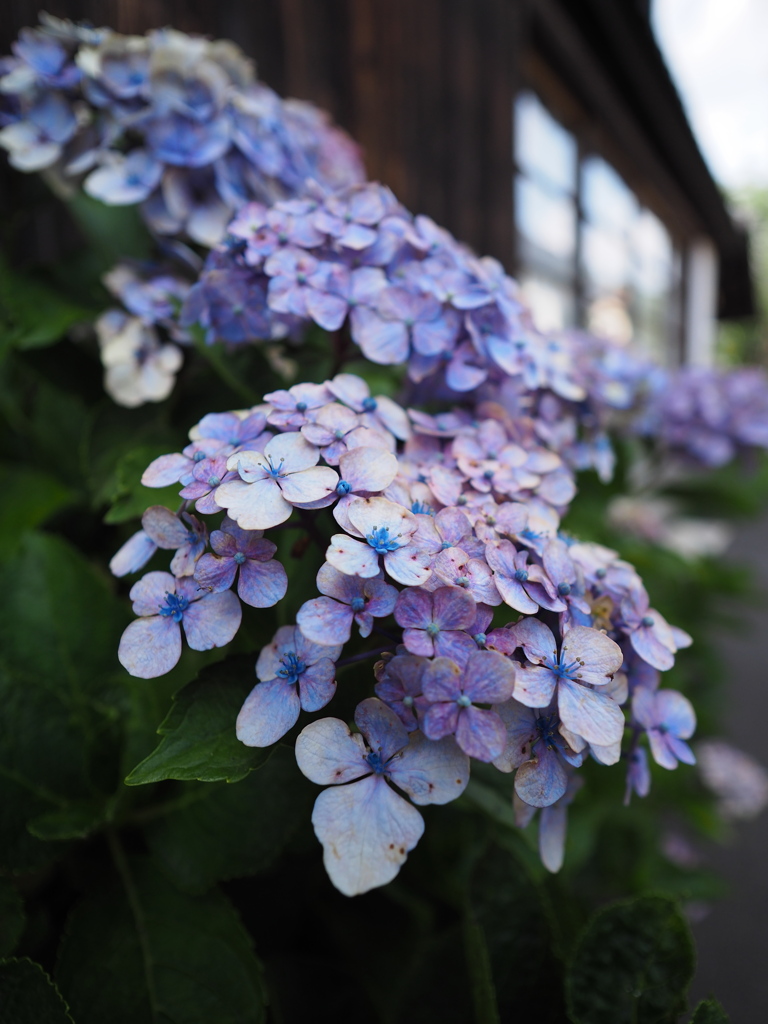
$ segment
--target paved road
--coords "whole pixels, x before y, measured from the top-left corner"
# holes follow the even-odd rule
[[[761,1024],[768,1021],[768,814],[767,810],[755,821],[737,825],[737,842],[732,846],[708,850],[708,859],[725,877],[730,887],[730,897],[713,907],[710,915],[693,927],[699,953],[699,964],[692,992],[695,1000],[711,993],[716,995],[730,1015],[732,1024]],[[768,607],[751,611],[749,632],[743,636],[722,638],[721,649],[730,668],[732,700],[722,733],[734,743],[768,767],[768,746],[766,742],[768,711]],[[768,522],[767,518],[741,527],[731,552],[736,559],[752,566],[761,589],[768,594]]]

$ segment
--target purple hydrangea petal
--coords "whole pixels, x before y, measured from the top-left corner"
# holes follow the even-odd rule
[[[557,646],[554,636],[551,631],[540,619],[526,618],[515,624],[512,630],[518,645],[522,647],[528,659],[536,663],[550,659],[557,663]]]
[[[293,506],[284,498],[276,481],[272,479],[264,479],[250,484],[238,479],[234,479],[223,484],[215,491],[215,499],[220,506],[227,509],[229,516],[233,519],[244,529],[261,530],[276,526],[288,519],[293,511]]]
[[[609,682],[611,677],[621,668],[624,657],[620,647],[602,632],[591,627],[575,626],[568,630],[562,645],[562,661],[566,664],[576,661],[582,662],[577,677],[581,682],[592,685],[603,685]]]
[[[414,848],[423,834],[424,822],[418,811],[390,788],[382,776],[373,775],[345,786],[326,789],[317,798],[312,816],[314,830],[324,849],[324,866],[334,886],[347,896],[361,894],[391,881],[397,874],[409,851]]]
[[[183,623],[187,642],[192,649],[200,651],[223,646],[230,642],[238,631],[241,622],[242,612],[239,600],[232,591],[227,590],[219,593],[208,594],[188,607],[183,616]]]
[[[459,587],[442,587],[433,592],[433,621],[443,630],[459,630],[466,629],[473,623],[476,613],[476,603],[470,593]]]
[[[547,870],[553,873],[557,873],[563,865],[567,824],[567,806],[564,802],[544,808],[541,812],[538,837],[539,853],[543,864]]]
[[[396,581],[407,587],[419,586],[427,581],[431,574],[430,564],[431,560],[429,556],[410,545],[406,545],[384,556],[384,566],[388,574]]]
[[[344,534],[336,534],[331,537],[331,541],[325,556],[328,563],[341,572],[350,575],[366,578],[377,576],[379,572],[379,559],[375,551],[367,544],[353,539]]]
[[[422,723],[422,728],[426,736],[431,740],[438,740],[455,733],[459,722],[459,708],[455,701],[432,703],[425,712]]]
[[[350,607],[327,597],[321,597],[305,602],[297,613],[297,624],[305,636],[317,643],[344,644],[350,639],[351,629],[354,613]]]
[[[334,493],[339,480],[336,471],[329,467],[315,467],[298,472],[292,473],[279,480],[279,485],[285,500],[293,504],[305,504],[322,500]]]
[[[398,462],[393,454],[381,448],[357,447],[342,454],[339,461],[339,471],[342,479],[349,483],[353,492],[382,492],[394,479],[398,471]]]
[[[283,566],[275,560],[263,562],[247,559],[240,568],[237,591],[241,599],[247,604],[256,608],[266,608],[271,607],[278,603],[286,594],[288,585],[287,575]]]
[[[244,703],[237,717],[236,728],[237,738],[247,746],[256,747],[266,747],[276,742],[291,729],[298,719],[300,711],[300,703],[295,684],[283,679],[277,678],[257,684]]]
[[[461,667],[465,667],[468,659],[477,649],[477,644],[469,633],[452,630],[444,630],[439,633],[434,641],[434,651],[437,656],[450,658]]]
[[[372,310],[364,306],[359,306],[352,309],[350,316],[351,331],[353,339],[359,346],[365,357],[375,363],[388,365],[405,363],[407,359],[410,347],[408,332],[404,324],[394,321],[385,320]]]
[[[532,758],[532,745],[538,734],[535,712],[515,699],[511,699],[494,708],[506,727],[506,744],[504,750],[493,762],[494,766],[502,772],[510,772]]]
[[[112,574],[118,578],[140,570],[149,560],[156,551],[157,546],[144,530],[140,530],[127,540],[110,560],[109,567]]]
[[[422,681],[422,691],[427,699],[432,702],[453,701],[458,700],[462,692],[462,671],[456,663],[447,658],[437,658],[426,667]]]
[[[675,659],[673,652],[660,641],[652,628],[641,626],[630,634],[630,641],[634,649],[641,658],[653,667],[660,671],[668,671],[674,664]]]
[[[319,710],[327,705],[332,698],[336,690],[335,675],[336,667],[334,662],[329,658],[322,658],[303,672],[299,679],[299,693],[301,706],[305,711],[312,712]]]
[[[469,779],[469,762],[466,754],[461,751],[452,737],[448,736],[438,741],[429,740],[420,732],[412,732],[407,746],[389,765],[391,780],[417,804],[445,804],[457,798],[465,789]]]
[[[156,615],[164,604],[168,593],[176,593],[177,580],[169,573],[158,571],[148,573],[134,584],[129,593],[130,598],[133,603],[133,610],[135,614],[142,616]]]
[[[179,452],[157,457],[144,472],[140,482],[147,487],[161,488],[179,482],[186,473],[191,473],[193,464],[190,459]]]
[[[180,658],[182,646],[179,624],[170,617],[151,616],[134,621],[127,627],[121,638],[118,650],[118,659],[131,675],[143,679],[153,678],[165,674],[175,666]]]
[[[237,570],[237,564],[232,557],[222,557],[208,553],[202,556],[196,564],[194,577],[202,589],[211,592],[218,592],[227,590],[232,586]]]
[[[566,679],[561,679],[558,689],[558,708],[561,719],[566,728],[582,737],[589,742],[604,746],[613,744],[623,736],[625,721],[621,710],[617,704],[608,696]]]
[[[495,711],[470,706],[460,710],[456,732],[457,743],[466,754],[484,762],[491,762],[502,754],[506,741],[506,730],[503,723]]]
[[[676,690],[658,690],[655,695],[658,720],[672,735],[682,739],[689,739],[693,734],[696,727],[696,717],[694,709],[690,701]]]
[[[513,662],[502,654],[492,651],[479,651],[475,650],[470,656],[465,669],[463,691],[473,702],[499,704],[509,699],[512,695],[515,682],[515,668]]]
[[[365,760],[365,746],[361,734],[352,734],[348,726],[339,719],[327,718],[312,722],[304,728],[297,738],[295,748],[297,764],[304,775],[312,781],[321,785],[340,784],[349,782],[371,772],[371,768]]]
[[[358,705],[355,712],[355,722],[372,750],[379,754],[383,762],[387,761],[406,746],[408,739],[407,731],[394,712],[377,698],[368,698]]]
[[[515,792],[529,805],[541,808],[551,806],[566,792],[568,778],[567,773],[555,750],[540,743],[537,748],[535,759],[523,763],[518,769],[515,779]]]
[[[667,742],[668,737],[663,734],[656,729],[652,729],[648,731],[648,739],[654,761],[661,766],[669,770],[673,770],[677,768],[678,761]]]
[[[142,526],[144,530],[161,549],[177,549],[189,541],[189,529],[171,510],[161,506],[150,506],[142,516]]]
[[[533,665],[535,666],[520,666],[516,669],[513,695],[516,700],[529,707],[538,708],[547,707],[551,701],[557,684],[557,678],[547,667]]]

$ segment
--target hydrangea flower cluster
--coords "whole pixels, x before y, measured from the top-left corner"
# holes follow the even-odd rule
[[[332,188],[362,179],[363,173],[356,145],[313,105],[297,101],[284,101],[256,78],[253,65],[232,42],[187,35],[172,29],[153,30],[145,36],[125,36],[106,28],[93,29],[43,15],[39,28],[22,30],[11,55],[0,60],[0,145],[8,151],[11,164],[21,171],[51,170],[66,180],[84,177],[84,190],[110,205],[141,205],[142,215],[154,233],[188,238],[207,247],[220,240],[235,210],[252,198],[268,202],[298,194],[309,176]]]
[[[629,791],[645,795],[650,787],[644,735],[654,761],[668,769],[694,760],[687,742],[695,728],[694,710],[684,696],[658,683],[689,639],[654,610],[636,570],[606,547],[576,541],[561,532],[560,519],[575,492],[572,472],[558,454],[543,446],[526,424],[495,403],[482,403],[471,413],[426,414],[370,393],[363,379],[342,372],[321,384],[301,384],[266,395],[263,404],[246,411],[208,415],[193,428],[185,450],[155,459],[142,478],[148,487],[179,483],[182,512],[153,506],[143,516],[142,528],[112,560],[116,575],[138,571],[158,548],[175,552],[168,572],[150,572],[130,590],[138,619],[125,630],[118,657],[131,674],[147,679],[167,672],[180,657],[182,631],[193,650],[227,645],[240,626],[241,601],[261,609],[275,604],[286,594],[287,578],[267,534],[295,517],[323,547],[325,560],[317,576],[318,596],[304,600],[294,624],[281,627],[257,658],[255,684],[237,719],[237,735],[247,746],[266,747],[286,736],[304,713],[315,714],[332,701],[346,665],[372,659],[371,694],[357,708],[354,732],[338,718],[313,718],[295,739],[301,771],[326,788],[316,803],[313,820],[332,882],[352,895],[392,879],[425,827],[416,806],[455,799],[466,787],[472,758],[511,774],[521,822],[541,808],[540,842],[544,863],[555,871],[562,862],[566,807],[578,788],[577,770],[588,756],[607,766],[620,762],[625,733]],[[358,632],[353,655],[343,658],[344,648]],[[220,525],[209,533],[204,518],[213,514]]]

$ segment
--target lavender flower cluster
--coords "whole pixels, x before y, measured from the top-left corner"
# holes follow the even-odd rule
[[[234,211],[253,198],[269,202],[299,193],[307,176],[333,188],[362,179],[363,171],[356,145],[313,105],[297,101],[284,101],[256,78],[253,65],[232,42],[187,35],[172,29],[153,30],[143,37],[122,35],[106,28],[94,29],[42,15],[40,28],[22,30],[10,56],[0,59],[0,145],[8,151],[11,164],[21,171],[53,170],[61,180],[84,178],[84,191],[110,205],[141,205],[141,213],[152,231],[163,236],[186,237],[208,248],[221,239]]]
[[[620,762],[627,723],[627,793],[647,794],[650,783],[644,735],[654,760],[668,769],[695,760],[686,742],[695,729],[695,713],[686,698],[658,682],[690,639],[653,609],[638,573],[608,548],[576,541],[560,532],[560,519],[574,493],[572,472],[558,454],[539,443],[527,420],[488,403],[469,413],[426,414],[372,394],[362,379],[344,372],[321,384],[302,384],[266,395],[264,403],[248,411],[208,415],[193,428],[186,449],[154,460],[142,479],[151,488],[178,482],[184,505],[178,514],[159,506],[146,510],[141,529],[114,557],[111,569],[118,575],[139,570],[158,548],[175,551],[168,572],[149,572],[130,589],[137,620],[125,630],[119,660],[135,676],[151,678],[169,671],[180,657],[182,633],[195,651],[230,643],[241,622],[241,603],[270,608],[287,593],[287,576],[266,533],[297,517],[324,548],[325,561],[317,575],[318,596],[303,602],[294,625],[282,626],[256,659],[256,684],[237,718],[237,736],[248,746],[267,747],[284,737],[304,712],[315,713],[331,702],[345,661],[342,654],[355,629],[367,639],[384,619],[391,641],[362,652],[375,661],[371,695],[356,708],[356,733],[337,717],[312,720],[296,738],[296,760],[306,776],[327,788],[316,800],[313,822],[332,882],[348,895],[391,881],[424,830],[417,806],[452,801],[466,789],[471,758],[514,774],[514,801],[522,825],[540,808],[540,852],[550,871],[562,865],[566,807],[578,788],[577,770],[589,755],[606,766]],[[209,535],[204,517],[226,513]]]

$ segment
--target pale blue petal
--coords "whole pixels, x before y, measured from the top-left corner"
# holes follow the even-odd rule
[[[297,614],[297,623],[304,636],[318,644],[344,644],[350,639],[351,627],[354,615],[350,607],[327,597],[321,597],[304,602]]]
[[[170,617],[162,617],[158,615],[138,619],[127,627],[121,638],[118,650],[118,659],[131,675],[145,679],[158,677],[171,670],[177,663],[181,654],[181,640],[179,624]]]
[[[519,767],[515,779],[515,789],[519,796],[529,805],[541,808],[551,806],[565,793],[567,785],[567,773],[555,750],[551,749],[540,743],[537,748],[535,759],[526,762]]]
[[[494,711],[472,706],[460,709],[456,731],[456,739],[462,750],[471,757],[486,762],[491,762],[503,752],[506,742],[506,731],[503,722]]]
[[[295,748],[297,764],[304,775],[316,784],[325,785],[346,783],[372,772],[365,759],[366,753],[362,736],[358,733],[352,734],[348,726],[339,719],[327,718],[312,722],[304,728],[297,738]]]
[[[282,679],[273,679],[256,685],[246,700],[237,718],[236,727],[237,738],[247,746],[256,747],[265,747],[274,743],[289,731],[299,718],[300,704],[295,684]]]
[[[416,805],[445,804],[457,798],[465,789],[469,779],[469,761],[467,755],[460,750],[452,736],[448,736],[438,741],[431,741],[419,731],[411,732],[409,744],[389,765],[390,776],[395,784],[407,793]]]
[[[183,615],[183,624],[187,642],[192,649],[200,651],[223,646],[230,642],[238,631],[241,622],[242,612],[239,600],[233,592],[229,590],[218,593],[209,594],[189,606]]]
[[[372,750],[378,753],[383,761],[387,761],[406,746],[408,739],[407,731],[395,713],[376,697],[363,700],[355,709],[355,722]]]
[[[558,685],[558,705],[560,717],[567,729],[582,737],[590,743],[605,746],[611,745],[622,738],[625,724],[624,716],[619,706],[610,697],[564,678]]]

